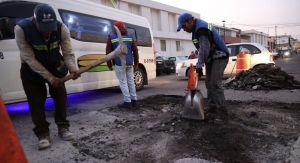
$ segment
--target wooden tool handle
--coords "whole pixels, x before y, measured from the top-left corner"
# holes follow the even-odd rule
[[[107,55],[103,58],[101,58],[90,64],[86,66],[79,69],[78,72],[80,74],[86,72],[94,67],[95,67],[100,64],[104,63],[113,59],[119,55],[121,60],[124,60],[127,53],[127,48],[123,43],[122,37],[120,32],[118,28],[115,25],[114,27],[115,29],[119,40],[119,44],[117,48],[113,51]],[[66,76],[63,79],[64,83],[65,82],[69,80],[72,79],[72,75],[70,74]],[[124,56],[120,56],[122,55],[124,55]]]

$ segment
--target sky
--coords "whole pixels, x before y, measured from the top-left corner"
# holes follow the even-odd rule
[[[223,25],[223,20],[225,20],[225,27],[231,27],[238,28],[242,30],[254,29],[258,31],[263,32],[271,36],[275,36],[275,26],[277,26],[277,35],[282,35],[284,34],[291,35],[295,38],[300,40],[300,0],[232,0],[167,0],[153,0],[161,3],[176,7],[182,9],[191,11],[200,14],[201,19],[205,20],[205,21],[219,25]]]

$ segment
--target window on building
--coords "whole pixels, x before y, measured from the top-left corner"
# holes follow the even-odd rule
[[[140,12],[141,14],[140,10],[140,7],[136,5],[132,4],[129,4],[128,7],[129,12],[137,15],[141,15]]]
[[[161,23],[160,17],[159,10],[153,9],[151,9],[151,26],[153,30],[159,30],[157,31],[161,30],[161,25],[160,21]]]
[[[171,32],[176,32],[177,25],[176,20],[176,15],[172,13],[168,13],[168,22],[170,25],[169,24],[169,29],[167,29]]]
[[[166,40],[160,40],[161,51],[166,51]]]
[[[181,51],[180,41],[176,41],[176,51]]]

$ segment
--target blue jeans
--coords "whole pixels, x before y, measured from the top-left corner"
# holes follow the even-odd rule
[[[133,66],[125,66],[124,68],[121,66],[117,66],[116,64],[115,68],[115,72],[118,79],[119,80],[120,88],[124,97],[124,102],[131,102],[131,100],[137,100],[136,90],[134,80],[134,75]]]

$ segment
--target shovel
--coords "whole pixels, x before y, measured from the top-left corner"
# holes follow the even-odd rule
[[[115,29],[119,40],[119,44],[117,48],[115,50],[108,54],[103,58],[101,58],[90,64],[86,66],[79,69],[79,74],[81,74],[95,67],[100,64],[104,63],[117,57],[119,57],[122,65],[126,65],[126,55],[128,50],[126,45],[123,44],[123,42],[121,34],[119,30],[115,25],[114,27]],[[70,75],[68,75],[62,79],[65,82],[71,79],[72,79],[72,75],[68,74]]]
[[[198,78],[195,72],[194,67],[191,63],[191,65],[189,71],[187,93],[185,97],[184,110],[182,114],[182,118],[186,119],[199,120],[203,120],[205,119],[204,114],[204,106],[205,108],[204,100],[203,96],[201,92],[198,88]]]

